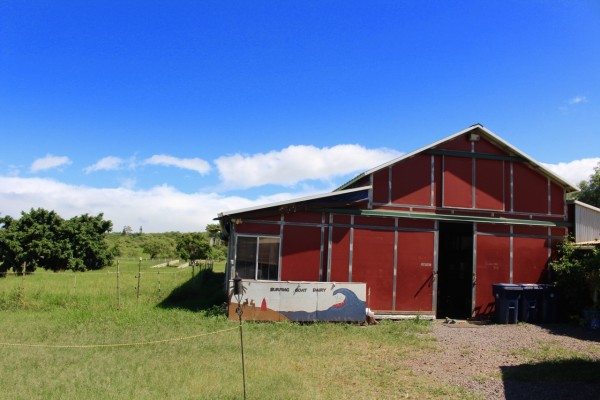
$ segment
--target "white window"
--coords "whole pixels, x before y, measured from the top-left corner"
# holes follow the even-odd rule
[[[278,280],[279,264],[279,245],[280,247],[279,237],[267,236],[252,236],[238,235],[236,246],[236,273],[243,279],[274,280]]]

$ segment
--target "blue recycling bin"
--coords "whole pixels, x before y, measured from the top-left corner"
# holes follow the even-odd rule
[[[541,322],[541,312],[543,300],[544,286],[537,284],[521,284],[522,291],[520,299],[519,312],[519,322],[536,323]]]
[[[518,322],[519,314],[519,302],[523,289],[521,285],[501,283],[492,285],[493,294],[495,299],[495,319],[497,323],[504,324],[515,324]]]

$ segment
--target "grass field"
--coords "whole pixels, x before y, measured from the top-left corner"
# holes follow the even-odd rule
[[[171,268],[151,269],[151,262],[143,263],[139,302],[136,298],[137,260],[121,260],[121,308],[117,307],[115,267],[96,273],[37,273],[27,277],[9,276],[0,280],[0,342],[55,344],[101,344],[158,340],[212,332],[238,326],[211,308],[198,312],[206,306],[190,298],[190,294],[204,296],[205,286],[195,284],[189,268],[181,270]],[[427,322],[414,321],[365,327],[348,324],[257,323],[244,325],[248,394],[249,399],[296,399],[371,398],[376,399],[421,398],[470,398],[470,394],[458,388],[443,385],[430,378],[413,374],[403,362],[418,351],[432,351],[434,345],[427,333],[430,328]],[[238,331],[234,330],[189,340],[133,347],[59,348],[0,346],[0,368],[2,375],[1,399],[242,399],[241,374]]]

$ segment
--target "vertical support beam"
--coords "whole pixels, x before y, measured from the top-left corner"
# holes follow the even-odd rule
[[[471,163],[472,161],[472,173],[471,192],[471,208],[475,208],[476,204],[476,158],[472,158]]]
[[[433,270],[433,280],[432,291],[433,289],[432,298],[432,308],[434,315],[437,315],[437,307],[438,285],[438,265],[439,243],[439,221],[436,220],[434,223],[434,234],[433,253],[434,257]]]
[[[257,236],[256,247],[255,269],[255,280],[259,279],[258,278],[258,266],[259,252],[260,248],[259,246],[260,240],[260,236]],[[281,247],[281,241],[280,243],[280,249]]]
[[[394,250],[393,257],[393,271],[392,294],[392,310],[396,310],[397,286],[397,273],[398,261],[397,257],[398,253],[398,218],[394,218],[394,243],[393,252]]]
[[[444,177],[445,167],[445,157],[446,156],[442,155],[441,174],[441,181],[442,179],[441,186],[441,191],[442,189],[441,198],[442,202],[441,207],[445,207],[445,181]]]
[[[548,243],[547,252],[547,256],[548,262],[547,260],[548,265],[547,270],[547,278],[548,282],[551,282],[552,276],[552,271],[550,267],[550,263],[552,255],[552,234],[551,229],[549,226],[547,229],[547,245]]]
[[[391,204],[392,202],[392,166],[389,166],[388,169],[388,204]]]
[[[510,249],[509,260],[509,283],[513,283],[514,269],[514,238],[513,225],[510,225],[510,230],[509,245]]]
[[[477,284],[476,286],[477,278],[476,270],[477,262],[477,223],[473,223],[473,250],[472,273],[472,299],[471,316],[474,316],[474,313],[476,304],[476,300]]]
[[[282,271],[282,249],[284,241],[284,215],[282,212],[280,219],[280,239],[279,244],[278,265],[278,280],[281,281]]]
[[[327,265],[327,269],[326,280],[327,282],[331,281],[331,263],[332,241],[333,219],[333,214],[329,214],[328,236],[328,244]]]
[[[374,180],[372,172],[369,177],[370,181],[370,184],[371,188],[369,189],[368,196],[368,209],[372,209],[373,207],[373,184]]]
[[[502,197],[503,211],[506,211],[507,207],[506,206],[506,195],[505,191],[506,191],[505,177],[506,173],[505,168],[505,162],[506,161],[502,160]]]
[[[320,250],[319,271],[319,281],[323,281],[323,264],[324,246],[324,242],[325,220],[325,214],[326,213],[322,212],[321,221],[321,231],[320,246]]]
[[[349,248],[349,253],[348,272],[348,276],[349,282],[352,282],[353,260],[353,253],[354,231],[354,215],[350,215],[350,222],[351,226],[350,227]]]
[[[435,156],[431,154],[431,164],[430,185],[430,206],[434,207],[435,201]]]
[[[547,178],[547,214],[550,215],[551,213],[551,183],[550,178]]]
[[[514,211],[514,176],[513,163],[511,160],[510,165],[510,212]]]

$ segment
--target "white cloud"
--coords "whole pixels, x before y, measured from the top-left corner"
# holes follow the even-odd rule
[[[66,156],[54,156],[49,154],[44,157],[37,159],[32,163],[30,168],[31,172],[36,172],[40,171],[59,167],[65,165],[71,164],[71,160]]]
[[[124,164],[124,160],[118,157],[112,156],[108,156],[99,160],[94,164],[84,168],[84,171],[89,174],[89,173],[98,171],[107,170],[115,170],[120,168]]]
[[[587,158],[565,162],[560,162],[556,164],[541,163],[547,168],[559,176],[570,182],[577,187],[582,180],[588,180],[590,176],[594,171],[594,167],[596,167],[600,161],[600,157],[595,158]]]
[[[161,154],[159,155],[154,155],[144,161],[144,164],[167,166],[172,166],[180,168],[185,169],[191,170],[203,175],[207,174],[211,169],[210,164],[206,161],[202,159],[198,158],[179,158],[168,155]]]
[[[249,207],[311,194],[310,192],[294,193],[283,193],[251,199],[239,196],[225,196],[215,193],[184,193],[172,187],[164,185],[145,190],[134,190],[126,187],[112,188],[96,188],[66,184],[52,179],[34,178],[25,178],[0,176],[0,204],[2,204],[2,214],[16,216],[23,210],[40,207],[57,211],[62,216],[67,218],[84,213],[96,214],[103,212],[106,218],[113,221],[114,230],[119,231],[125,224],[136,228],[142,225],[145,232],[178,231],[200,231],[217,216],[218,212]]]
[[[576,96],[568,100],[568,104],[573,105],[579,104],[582,103],[587,103],[588,101],[587,97],[585,96]]]
[[[248,155],[237,154],[221,157],[215,160],[223,185],[229,188],[247,188],[270,184],[276,184],[289,186],[305,180],[319,180],[324,181],[347,174],[368,169],[394,158],[402,154],[394,150],[384,148],[370,149],[354,144],[343,144],[335,146],[319,148],[309,145],[293,145],[278,151]]]

